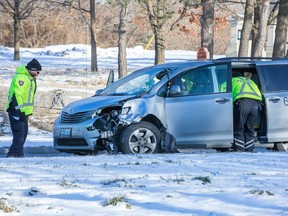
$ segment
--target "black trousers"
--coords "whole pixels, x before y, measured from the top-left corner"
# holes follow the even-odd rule
[[[255,124],[258,114],[260,105],[258,101],[251,99],[245,98],[244,98],[237,100],[234,104],[234,148],[239,151],[253,151],[255,142],[254,138],[255,134],[254,124]]]
[[[10,124],[13,136],[12,144],[9,149],[9,151],[7,155],[7,157],[22,157],[24,156],[24,152],[23,147],[27,137],[28,133],[28,119],[27,115],[23,120],[17,120],[13,117],[13,113],[15,115],[13,112],[9,112],[9,116]]]

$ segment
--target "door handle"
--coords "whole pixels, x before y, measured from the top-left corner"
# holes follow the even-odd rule
[[[276,96],[277,97],[272,97],[268,100],[274,103],[276,103],[280,101],[280,97]]]
[[[216,98],[215,101],[216,103],[220,103],[223,104],[230,101],[230,99],[228,98]]]

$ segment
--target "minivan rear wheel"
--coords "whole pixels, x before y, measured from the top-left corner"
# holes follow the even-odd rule
[[[274,149],[278,151],[288,151],[288,143],[274,143]]]
[[[121,145],[122,153],[127,154],[149,154],[158,153],[159,151],[159,147],[161,138],[161,134],[158,128],[150,122],[143,121],[135,124],[132,124],[127,127],[122,131],[120,139]]]

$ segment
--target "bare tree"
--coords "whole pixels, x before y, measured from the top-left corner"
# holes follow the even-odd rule
[[[168,7],[172,5],[171,1],[167,0],[139,0],[139,2],[145,5],[148,13],[150,25],[151,25],[155,38],[155,60],[154,64],[160,64],[165,62],[165,24],[167,20],[171,18],[173,13],[171,9]]]
[[[76,9],[80,11],[82,17],[85,21],[87,26],[89,27],[90,33],[91,54],[91,71],[98,71],[97,53],[96,32],[96,23],[95,0],[91,0],[89,1],[90,5],[86,7],[81,4],[81,0],[77,0],[78,2],[78,7],[73,7]],[[85,14],[89,14],[90,21],[85,15]]]
[[[96,21],[96,4],[95,0],[89,0],[89,5],[87,1],[86,2],[85,0],[83,5],[82,3],[83,1],[79,0],[75,0],[76,4],[77,5],[75,5],[73,0],[63,0],[65,1],[59,0],[44,0],[47,2],[61,5],[65,7],[70,7],[74,9],[79,11],[81,16],[85,22],[90,31],[90,35],[91,53],[91,71],[97,72],[98,70],[97,55],[97,41],[96,34],[97,30]],[[89,14],[88,15],[88,16],[85,15]]]
[[[206,47],[208,50],[210,54],[210,59],[213,59],[213,50],[214,44],[213,40],[214,36],[214,14],[215,0],[201,0],[201,4],[203,8],[203,13],[201,17],[201,47]]]
[[[20,33],[21,21],[28,18],[32,13],[34,10],[38,8],[42,1],[38,0],[0,0],[0,5],[9,16],[13,17],[14,23],[14,60],[19,60],[20,58]]]
[[[261,15],[259,21],[259,28],[257,37],[255,42],[255,46],[252,48],[252,52],[251,56],[254,57],[262,57],[263,50],[264,46],[264,43],[266,38],[266,34],[268,18],[269,10],[270,0],[264,0],[262,1],[261,10]]]
[[[243,25],[241,33],[241,37],[239,49],[239,53],[238,55],[239,57],[248,56],[249,40],[251,32],[252,24],[253,20],[254,4],[254,0],[246,0],[245,12]]]
[[[115,6],[119,6],[120,8],[119,18],[118,31],[118,78],[120,78],[127,75],[127,55],[126,51],[127,45],[127,33],[126,29],[128,10],[128,6],[130,2],[130,0],[110,0],[109,3]]]
[[[286,47],[287,34],[288,20],[288,12],[287,14],[288,8],[288,1],[286,0],[280,0],[279,7],[279,12],[277,18],[277,23],[275,31],[275,38],[272,57],[275,58],[281,57],[285,57]]]
[[[119,23],[118,30],[118,74],[118,78],[120,78],[126,75],[127,75],[127,52],[126,54],[127,42],[126,26],[127,18],[127,7],[129,3],[129,0],[122,0],[124,1],[119,1],[121,2],[120,9]]]
[[[97,52],[96,33],[96,23],[95,0],[89,0],[89,4],[88,5],[88,1],[84,1],[83,5],[81,0],[75,0],[75,5],[73,0],[63,0],[65,1],[59,0],[44,0],[47,2],[51,3],[58,4],[64,7],[69,7],[73,9],[80,11],[80,15],[89,29],[90,36],[91,52],[91,71],[98,71],[97,56]]]
[[[252,27],[251,32],[252,40],[251,51],[251,55],[252,57],[252,53],[255,48],[256,44],[256,40],[258,36],[259,30],[260,21],[262,5],[262,0],[255,0],[254,3],[254,18]]]
[[[252,52],[253,53],[259,44],[259,42],[260,24],[264,20],[262,19],[267,19],[265,29],[262,35],[264,37],[264,41],[266,38],[267,29],[268,25],[273,25],[277,16],[279,8],[279,0],[272,0],[267,3],[267,8],[266,12],[268,13],[267,18],[265,13],[263,14],[263,0],[253,0],[253,6],[251,0],[246,0],[246,5],[243,0],[236,0],[232,1],[228,0],[217,0],[218,4],[216,5],[221,6],[221,9],[226,11],[240,20],[244,20],[241,36],[239,51],[239,56],[249,56],[245,50],[248,45],[248,37],[252,36],[251,56],[253,56]],[[243,17],[238,15],[238,5],[236,10],[231,9],[228,5],[230,5],[233,4],[233,8],[237,4],[245,6],[245,16]],[[250,15],[253,19],[251,27],[247,27],[247,22],[250,26]],[[251,30],[250,34],[244,32]],[[249,14],[254,10],[253,15]],[[261,31],[262,31],[264,26],[262,24]]]
[[[91,71],[98,71],[97,53],[96,32],[96,21],[95,4],[95,0],[90,0],[90,32],[91,38],[90,36],[91,44]],[[77,1],[80,2],[80,1],[81,0]]]

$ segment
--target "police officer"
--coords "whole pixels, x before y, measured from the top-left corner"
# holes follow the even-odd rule
[[[234,106],[234,141],[233,148],[234,150],[243,152],[244,151],[253,152],[254,148],[254,142],[255,144],[254,136],[255,132],[254,127],[258,114],[262,99],[261,93],[258,87],[251,79],[252,73],[248,72],[244,72],[244,77],[241,76],[232,78],[232,91]]]
[[[16,74],[13,78],[10,86],[8,98],[8,102],[6,106],[6,110],[9,115],[10,124],[13,135],[13,140],[8,152],[7,157],[24,157],[24,153],[23,148],[28,132],[28,116],[33,114],[34,108],[34,98],[36,90],[36,78],[42,69],[41,64],[36,59],[32,59],[26,66],[24,65],[16,69]]]

